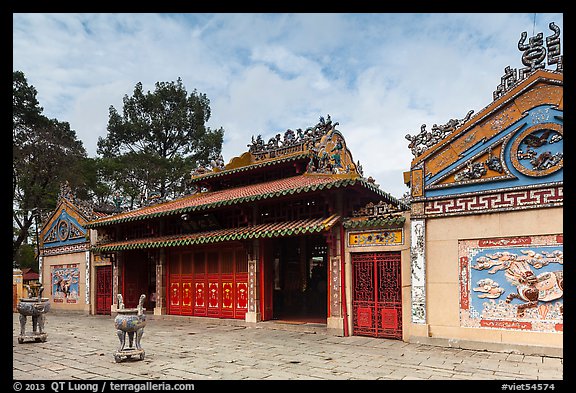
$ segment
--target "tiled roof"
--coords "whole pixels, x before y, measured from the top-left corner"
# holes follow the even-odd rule
[[[39,273],[35,272],[30,268],[24,268],[22,269],[23,279],[24,281],[33,280],[38,280],[39,278]]]
[[[229,228],[197,233],[155,237],[114,242],[95,246],[91,249],[97,251],[118,251],[122,250],[155,248],[181,246],[258,238],[267,238],[282,237],[300,234],[313,233],[321,232],[329,229],[340,220],[339,215],[333,215],[327,218],[308,219],[274,223],[262,224],[251,226],[236,228]]]
[[[266,199],[292,194],[305,193],[324,189],[348,187],[358,184],[374,192],[391,200],[396,200],[391,196],[365,180],[358,178],[305,174],[251,185],[211,192],[199,193],[174,200],[110,216],[92,221],[86,224],[85,228],[92,228],[119,223],[146,219],[170,215],[180,214],[213,208],[232,205]]]
[[[191,179],[192,182],[204,181],[209,179],[226,176],[237,173],[242,172],[253,170],[259,168],[271,166],[293,161],[304,159],[309,157],[309,152],[304,153],[282,157],[278,159],[259,162],[230,169],[218,171],[219,172],[210,172],[205,174],[199,175]]]
[[[352,218],[344,221],[343,226],[347,229],[366,229],[370,228],[395,227],[399,227],[403,226],[406,220],[404,216],[400,215],[390,215],[385,217],[365,218]]]

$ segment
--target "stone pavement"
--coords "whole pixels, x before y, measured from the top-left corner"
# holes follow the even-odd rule
[[[326,334],[324,325],[291,325],[272,322],[253,324],[242,321],[205,318],[156,316],[149,314],[141,343],[146,355],[143,360],[131,359],[116,363],[113,356],[119,343],[115,330],[112,316],[100,316],[52,311],[46,315],[45,331],[48,335],[46,342],[26,342],[19,344],[17,338],[20,331],[18,313],[13,314],[13,380],[242,380],[404,380],[411,379],[434,380],[483,380],[536,381],[562,384],[563,375],[563,358],[532,356],[510,353],[480,351],[407,343],[395,340],[357,336],[339,337]],[[27,330],[31,330],[31,321],[28,317]]]

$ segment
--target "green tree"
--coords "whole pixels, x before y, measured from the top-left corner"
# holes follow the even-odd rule
[[[15,265],[22,269],[25,268],[33,268],[38,272],[38,266],[36,256],[37,251],[35,244],[29,244],[25,243],[20,246],[18,251],[15,257]]]
[[[67,180],[73,187],[84,183],[82,167],[86,152],[81,141],[77,140],[75,131],[70,129],[69,123],[47,118],[42,115],[43,108],[39,106],[36,89],[28,83],[23,72],[14,70],[13,75],[13,190],[12,194],[13,208],[13,225],[17,228],[13,241],[13,261],[15,261],[20,247],[29,237],[31,228],[40,213],[52,211],[55,207],[61,184]]]
[[[124,95],[122,116],[112,105],[109,110],[108,133],[106,138],[99,137],[97,151],[104,161],[100,162],[101,172],[110,187],[121,191],[130,207],[140,206],[144,197],[154,194],[164,199],[172,199],[182,195],[185,191],[185,181],[190,175],[191,170],[199,165],[205,165],[220,155],[224,132],[222,128],[213,130],[205,125],[211,115],[209,98],[195,90],[189,95],[180,78],[175,82],[156,82],[154,91],[144,93],[142,83],[137,83],[132,96]]]

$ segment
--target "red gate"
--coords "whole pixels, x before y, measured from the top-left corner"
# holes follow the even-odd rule
[[[96,314],[111,315],[112,293],[112,266],[102,266],[96,268]]]
[[[353,334],[358,335],[402,339],[402,312],[401,289],[401,252],[379,252],[375,253],[352,253],[353,282]]]

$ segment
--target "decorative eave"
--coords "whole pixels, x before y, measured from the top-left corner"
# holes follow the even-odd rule
[[[309,219],[263,224],[237,228],[228,228],[196,233],[138,239],[101,244],[92,247],[92,251],[105,252],[110,252],[137,249],[161,248],[193,245],[215,243],[227,241],[238,241],[251,239],[284,237],[305,234],[319,233],[328,230],[341,220],[339,215],[333,215],[327,218]]]
[[[343,224],[344,228],[349,229],[385,228],[396,228],[401,227],[405,224],[406,219],[402,212],[407,210],[410,208],[402,204],[393,205],[385,201],[381,201],[375,204],[371,202],[362,208],[354,212],[352,217],[344,219]]]
[[[403,226],[406,220],[406,218],[401,214],[392,214],[386,217],[372,218],[350,218],[343,221],[344,228],[349,229],[362,229],[385,228],[398,228]]]
[[[382,197],[391,203],[400,204],[398,200],[363,178],[353,178],[336,175],[329,176],[304,174],[297,176],[241,187],[211,192],[200,193],[175,200],[158,204],[92,221],[86,224],[85,228],[96,228],[126,222],[140,221],[160,217],[194,212],[252,202],[267,199],[282,197],[287,195],[302,194],[317,191],[358,186],[368,190]]]

